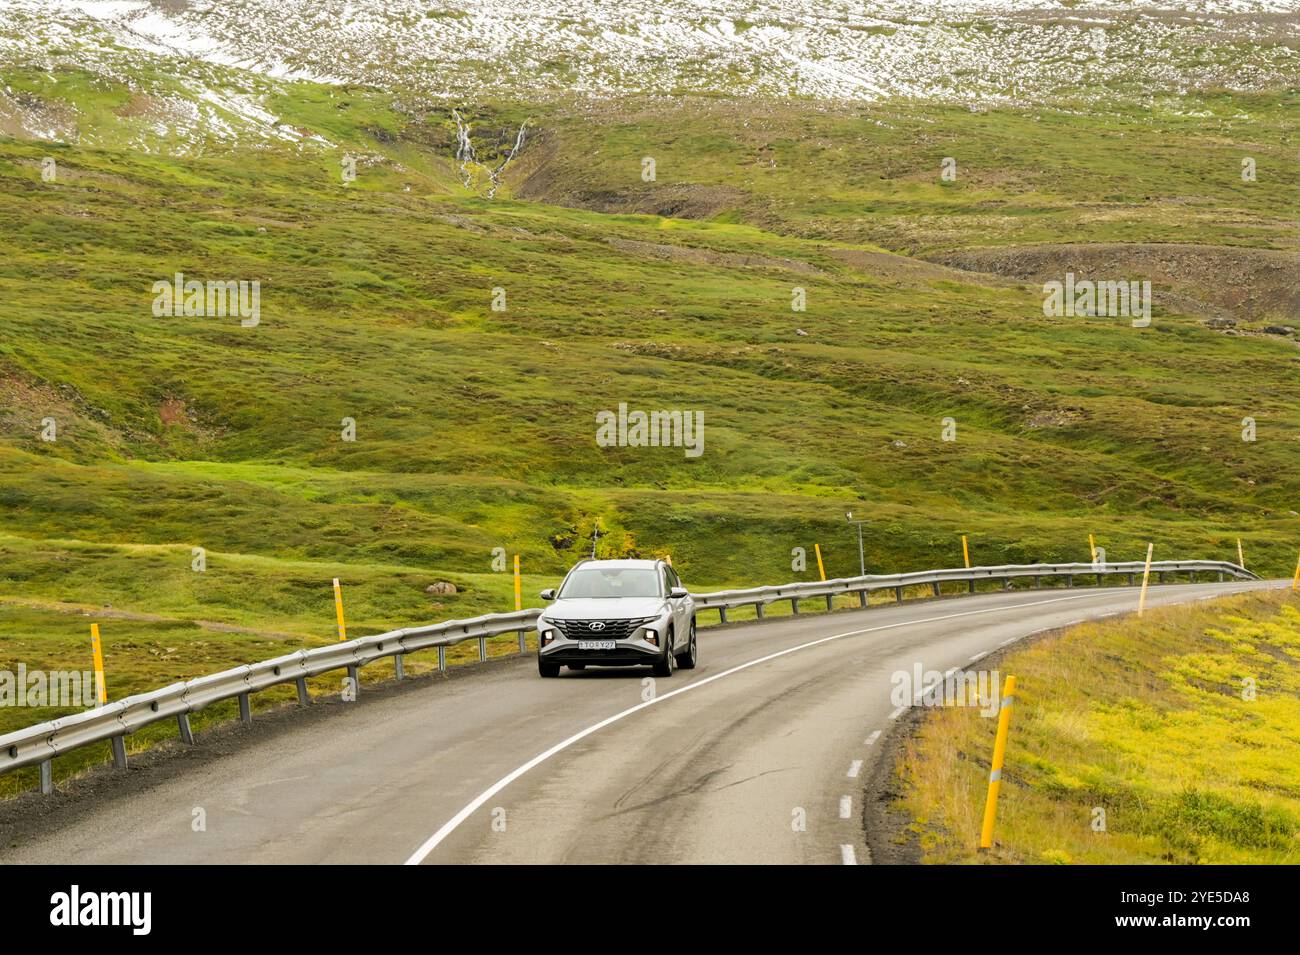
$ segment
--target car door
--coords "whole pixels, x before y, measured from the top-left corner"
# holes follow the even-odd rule
[[[671,591],[675,585],[671,568],[662,562],[659,566],[662,590],[671,610],[673,626],[675,645],[680,646],[682,632],[680,599],[676,599],[671,596]]]
[[[677,637],[677,648],[684,648],[689,637],[691,619],[693,611],[691,598],[688,596],[671,600],[674,618],[674,630]],[[669,565],[664,565],[666,583],[669,594],[673,588],[682,587],[680,579],[673,568]]]
[[[688,589],[688,595],[681,600],[682,610],[683,628],[682,633],[689,634],[691,624],[694,618],[694,599],[689,594]],[[674,570],[672,574],[675,585],[681,587],[685,588],[685,585],[678,576]]]
[[[685,597],[681,599],[681,631],[685,634],[690,634],[690,623],[695,617],[695,600],[688,590]],[[672,571],[673,586],[685,588],[686,586],[677,575],[676,569]]]

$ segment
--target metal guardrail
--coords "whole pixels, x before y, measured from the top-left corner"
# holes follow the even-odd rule
[[[359,667],[385,657],[394,658],[397,678],[402,679],[404,654],[436,647],[440,671],[446,671],[446,647],[478,639],[480,659],[487,659],[486,639],[518,631],[520,651],[525,650],[524,632],[543,612],[533,609],[396,630],[298,652],[182,682],[0,736],[0,773],[36,764],[41,767],[41,791],[53,792],[52,760],[56,756],[95,742],[110,741],[115,765],[126,766],[125,736],[143,727],[163,720],[176,719],[182,741],[194,742],[188,716],[216,702],[237,699],[241,721],[251,722],[250,694],[276,685],[296,684],[300,704],[309,702],[306,679],[331,671],[346,670],[356,689]],[[1036,587],[1044,577],[1064,577],[1068,587],[1076,577],[1095,576],[1099,585],[1109,575],[1127,575],[1131,583],[1144,566],[1141,561],[1098,565],[1084,563],[963,568],[796,583],[693,595],[697,609],[716,609],[724,623],[729,609],[753,606],[760,619],[767,604],[788,599],[797,614],[799,600],[823,597],[829,610],[836,595],[857,594],[864,608],[873,590],[892,589],[901,602],[905,588],[928,584],[937,597],[944,582],[965,582],[973,593],[979,580],[1001,580],[1005,588],[1015,578],[1033,578]],[[1193,581],[1198,572],[1256,580],[1258,576],[1235,564],[1217,561],[1163,561],[1150,565],[1162,581],[1166,574],[1187,573]]]
[[[933,570],[890,575],[872,575],[714,592],[694,596],[697,609],[718,609],[721,622],[726,622],[728,609],[753,605],[759,618],[763,618],[765,605],[790,599],[793,613],[798,613],[798,601],[823,596],[830,610],[835,595],[858,594],[861,607],[867,607],[869,592],[893,589],[900,602],[905,588],[928,585],[937,597],[942,583],[965,582],[972,593],[980,581],[1001,580],[1005,589],[1013,579],[1032,578],[1037,587],[1043,578],[1065,578],[1066,586],[1072,586],[1076,577],[1093,577],[1100,586],[1108,576],[1123,575],[1131,585],[1146,566],[1144,561],[1111,563],[1082,563],[1010,565]],[[1259,579],[1257,575],[1236,564],[1220,561],[1152,561],[1151,570],[1162,583],[1166,574],[1187,573],[1192,581],[1197,573],[1217,574],[1220,581],[1229,575],[1235,578]]]

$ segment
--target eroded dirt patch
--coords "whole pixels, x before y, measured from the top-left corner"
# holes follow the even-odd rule
[[[1078,280],[1151,280],[1156,305],[1167,310],[1209,316],[1227,314],[1246,323],[1300,322],[1300,253],[1265,249],[1195,245],[1121,244],[1058,244],[966,250],[935,257],[933,261],[956,268],[991,273],[1031,282],[1064,281],[1066,273],[1073,272]]]

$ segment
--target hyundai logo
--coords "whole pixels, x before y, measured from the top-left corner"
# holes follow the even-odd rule
[[[589,624],[589,629],[594,632],[603,631],[607,625],[601,621],[596,621]]]

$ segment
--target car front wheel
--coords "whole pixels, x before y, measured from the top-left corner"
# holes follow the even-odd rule
[[[538,662],[538,668],[540,676],[546,678],[551,678],[558,677],[560,670],[560,664],[555,662],[550,662],[539,657]]]
[[[692,619],[687,647],[681,654],[676,657],[676,663],[679,668],[688,670],[696,667],[698,655],[695,623]]]
[[[676,659],[674,655],[674,645],[673,634],[670,629],[666,638],[666,646],[662,658],[653,665],[653,672],[656,677],[671,677],[675,668]]]

